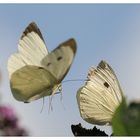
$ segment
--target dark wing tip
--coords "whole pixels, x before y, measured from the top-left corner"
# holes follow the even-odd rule
[[[77,48],[76,40],[73,38],[72,38],[68,40],[59,45],[60,46],[70,46],[74,53],[75,55]]]
[[[98,65],[97,68],[106,69],[110,70],[111,73],[117,78],[117,77],[113,69],[112,68],[106,61],[102,60]]]
[[[40,30],[35,22],[31,22],[26,28],[23,33],[21,37],[21,39],[29,33],[34,32],[38,34],[43,41],[44,41],[43,37]]]
[[[98,65],[99,68],[105,69],[108,65],[109,64],[105,61],[103,60],[102,59]]]

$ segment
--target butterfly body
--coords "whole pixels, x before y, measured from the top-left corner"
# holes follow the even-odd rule
[[[18,52],[12,55],[11,56],[8,61],[8,68],[10,81],[10,85],[12,93],[16,100],[26,102],[30,102],[34,100],[36,100],[45,96],[49,96],[56,93],[59,90],[58,87],[61,87],[61,82],[64,78],[65,76],[68,72],[73,61],[76,51],[76,43],[74,39],[70,39],[66,42],[62,43],[55,49],[50,53],[49,53],[47,49],[42,35],[39,29],[33,21],[25,30],[22,35],[18,45]]]
[[[77,95],[77,100],[81,116],[84,120],[90,123],[94,124],[103,125],[107,124],[111,124],[111,120],[114,112],[117,107],[120,103],[122,99],[122,91],[120,87],[119,83],[115,74],[113,70],[105,61],[101,61],[97,67],[95,70],[95,68],[91,68],[89,71],[88,75],[88,79],[85,85],[78,90]]]

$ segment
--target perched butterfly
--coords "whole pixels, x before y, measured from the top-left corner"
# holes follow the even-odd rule
[[[105,61],[101,61],[98,65],[96,69],[95,68],[91,68],[89,71],[86,84],[78,90],[77,95],[77,100],[80,112],[82,118],[89,123],[94,124],[103,125],[107,124],[111,124],[112,117],[114,112],[122,100],[123,96],[123,94],[118,80],[113,70]]]
[[[23,33],[19,41],[18,48],[18,52],[12,55],[11,56],[8,61],[8,69],[9,73],[10,83],[11,90],[15,99],[19,101],[28,102],[39,99],[40,98],[54,94],[61,88],[61,82],[64,78],[69,70],[74,58],[76,51],[76,43],[74,39],[70,39],[67,41],[61,44],[50,53],[48,53],[43,37],[39,29],[36,24],[33,22],[28,25],[28,26]]]

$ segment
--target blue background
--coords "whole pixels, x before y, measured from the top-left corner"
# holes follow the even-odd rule
[[[61,95],[55,95],[52,104],[54,110],[48,113],[49,100],[46,96],[43,111],[44,112],[40,113],[42,106],[43,99],[35,101],[29,104],[25,104],[14,99],[10,91],[7,67],[7,63],[9,56],[17,51],[17,45],[20,37],[23,31],[30,22],[35,21],[38,25],[43,35],[50,52],[62,42],[72,37],[76,39],[77,43],[77,53],[73,64],[68,74],[65,78],[65,80],[72,79],[84,79],[86,78],[89,67],[97,65],[102,59],[107,61],[112,66],[116,73],[121,84],[124,94],[127,98],[128,102],[131,100],[138,100],[140,92],[140,50],[140,4],[61,4],[6,4],[1,4],[0,7],[0,68],[2,75],[1,90],[1,104],[8,104],[13,107],[20,118],[20,122],[21,126],[26,127],[32,136],[73,136],[71,129],[71,124],[77,124],[80,122],[85,128],[92,128],[93,125],[86,123],[80,116],[76,99],[76,92],[85,82],[71,82],[63,84],[63,100],[60,101]],[[111,134],[111,129],[109,126],[97,127],[105,131],[109,134]]]

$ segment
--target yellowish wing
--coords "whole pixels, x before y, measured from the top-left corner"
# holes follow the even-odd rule
[[[22,36],[19,41],[18,48],[18,52],[12,55],[11,56],[8,61],[8,65],[9,77],[11,77],[12,73],[26,65],[29,65],[42,66],[41,64],[41,60],[48,54],[48,50],[47,49],[41,33],[39,29],[35,23],[33,21],[32,23],[28,25],[28,26],[23,33]]]
[[[77,100],[81,116],[84,120],[90,123],[94,124],[103,125],[109,123],[110,125],[112,117],[112,116],[115,110],[120,103],[122,99],[122,91],[120,87],[119,83],[115,74],[113,70],[105,61],[101,61],[97,67],[96,69],[92,68],[89,71],[88,76],[88,80],[84,86],[78,90],[77,95]]]
[[[41,63],[57,80],[58,83],[61,82],[69,70],[74,58],[76,51],[76,43],[74,39],[69,39],[69,40],[61,44],[55,49],[44,58]]]
[[[27,65],[19,69],[13,73],[11,77],[10,84],[13,95],[17,100],[25,102],[30,102],[30,101],[38,99],[42,97],[51,95],[53,90],[56,85],[57,87],[56,80],[50,72],[46,70],[42,67]]]
[[[71,39],[61,44],[49,54],[47,48],[46,48],[44,40],[40,31],[36,24],[33,21],[32,23],[28,25],[28,26],[23,33],[18,45],[18,52],[14,54],[9,58],[8,63],[8,68],[10,80],[11,88],[13,94],[16,99],[20,101],[27,102],[38,99],[42,97],[54,94],[58,89],[61,85],[61,82],[67,73],[71,65],[75,55],[76,51],[76,43],[74,39]]]

